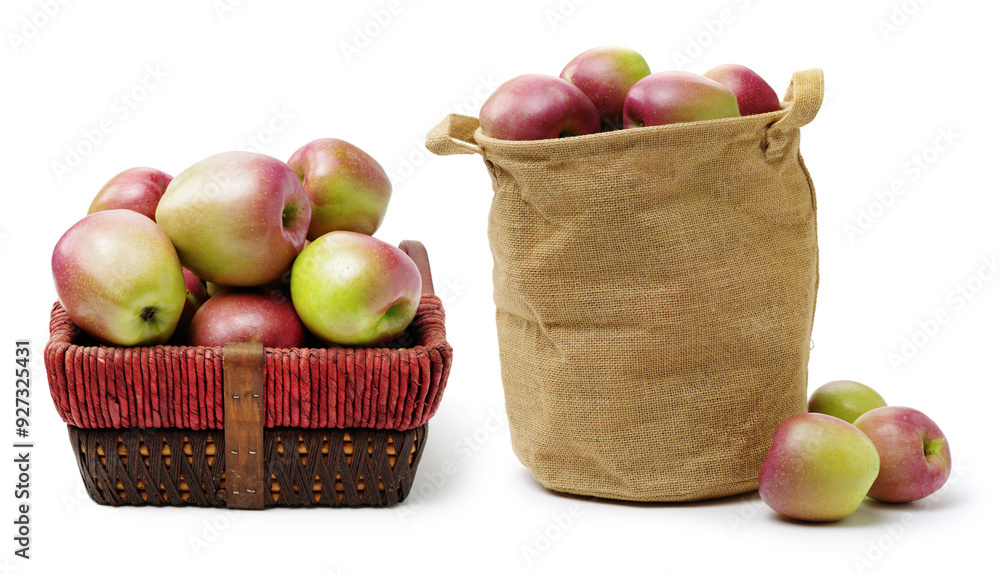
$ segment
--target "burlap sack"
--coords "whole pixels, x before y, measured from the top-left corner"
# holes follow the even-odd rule
[[[504,391],[514,451],[539,482],[554,491],[636,501],[680,501],[719,497],[753,490],[774,431],[781,421],[806,409],[807,366],[818,279],[815,191],[799,152],[799,128],[813,119],[822,100],[823,80],[821,69],[795,73],[780,111],[761,115],[619,131],[555,140],[515,142],[486,138],[474,118],[450,115],[428,135],[427,147],[436,154],[477,153],[484,157],[495,189],[488,230],[494,261],[494,295]]]

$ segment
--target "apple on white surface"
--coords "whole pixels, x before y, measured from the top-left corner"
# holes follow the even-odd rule
[[[184,274],[174,247],[165,233],[148,217],[131,210],[118,209],[98,212],[82,219],[67,230],[55,246],[52,257],[52,271],[58,298],[72,321],[84,331],[103,343],[118,346],[152,345],[165,343],[175,331],[186,301],[186,292]]]
[[[951,457],[949,443],[938,425],[922,412],[909,407],[885,406],[864,413],[853,424],[866,434],[877,448],[881,462],[878,476],[868,493],[870,497],[885,502],[909,502],[923,498],[935,492],[947,482],[951,468]]]
[[[759,492],[764,502],[772,509],[786,516],[800,520],[817,522],[834,521],[845,518],[857,510],[879,472],[879,454],[871,440],[857,428],[841,419],[820,413],[805,413],[790,417],[777,428],[770,448],[759,474]]]
[[[189,330],[190,345],[203,346],[221,346],[231,342],[261,342],[265,347],[286,348],[296,348],[304,346],[306,330],[299,318],[291,301],[279,292],[259,287],[244,288],[228,287],[213,296],[201,306],[191,322]]]
[[[151,219],[155,219],[155,212],[159,201],[171,180],[171,176],[157,169],[146,167],[136,167],[125,170],[111,178],[100,190],[89,207],[88,214],[114,209],[127,209],[135,211],[144,215]]]
[[[288,267],[303,247],[311,216],[311,203],[297,176],[287,164],[270,156],[245,151],[233,151],[213,155],[184,170],[171,181],[157,207],[156,220],[173,242],[183,265],[204,280],[226,286],[258,286],[277,279]]]
[[[398,248],[368,235],[344,231],[335,231],[322,236],[308,245],[294,262],[291,278],[291,297],[300,319],[313,334],[330,344],[346,346],[370,346],[388,342],[402,334],[415,316],[421,297],[421,275],[414,261]]]
[[[352,231],[372,235],[380,226],[384,217],[391,197],[392,187],[388,176],[380,164],[363,150],[345,141],[332,138],[321,138],[300,147],[288,160],[288,164],[300,179],[312,205],[312,213],[307,238],[313,240],[331,231],[340,230]]]
[[[848,380],[837,380],[823,384],[813,392],[808,401],[808,411],[832,415],[852,424],[862,414],[873,409],[886,406],[886,402],[880,394],[870,387],[856,381]]]

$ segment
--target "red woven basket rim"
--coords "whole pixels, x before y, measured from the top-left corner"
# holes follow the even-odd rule
[[[383,428],[406,431],[425,424],[437,409],[450,370],[452,350],[446,339],[443,307],[438,296],[424,292],[416,315],[407,331],[414,336],[416,345],[398,348],[380,347],[265,349],[265,427],[334,428]],[[64,422],[82,428],[222,428],[221,403],[221,361],[224,348],[164,345],[128,348],[81,344],[82,333],[58,301],[52,307],[49,340],[45,349],[46,369],[53,401]]]
[[[56,301],[53,305],[50,318],[50,338],[45,347],[63,345],[77,347],[83,349],[114,348],[122,348],[98,343],[87,345],[78,343],[81,331],[72,321],[60,302]],[[404,348],[417,350],[438,347],[446,343],[443,330],[439,333],[426,329],[419,332],[422,336],[420,344]],[[189,348],[206,349],[210,348],[220,353],[223,347],[219,346],[210,347],[202,346],[162,344],[151,347],[175,348],[184,349]],[[421,305],[426,301],[432,302],[436,301],[436,307],[443,309],[439,298],[434,295],[422,294]],[[312,349],[316,347],[303,347],[289,348],[265,347],[265,351],[286,351],[296,349]],[[391,347],[344,347],[357,350],[374,349],[387,349]],[[419,320],[419,311],[409,329]]]

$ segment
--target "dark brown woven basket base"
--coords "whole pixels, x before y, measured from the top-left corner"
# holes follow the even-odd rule
[[[270,496],[265,496],[265,506],[389,506],[405,499],[411,488],[427,436],[427,425],[408,431],[361,429],[310,429],[282,428],[264,429],[265,476],[269,476]],[[97,503],[107,505],[195,506],[226,507],[224,432],[217,430],[196,431],[172,429],[82,429],[69,425],[69,435],[87,492]]]

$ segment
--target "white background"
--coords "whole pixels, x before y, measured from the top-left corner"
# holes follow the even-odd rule
[[[20,0],[3,3],[0,244],[4,272],[0,354],[11,368],[15,338],[29,338],[41,358],[54,294],[48,265],[52,247],[64,230],[85,214],[92,197],[108,178],[129,166],[152,165],[173,174],[212,153],[243,147],[286,159],[299,146],[317,137],[344,138],[370,152],[397,178],[389,213],[377,236],[389,242],[420,238],[428,247],[438,292],[445,301],[455,364],[410,499],[392,509],[284,510],[235,513],[216,510],[106,508],[86,498],[62,423],[51,406],[40,359],[34,364],[31,561],[13,558],[13,376],[8,367],[2,420],[0,566],[14,572],[295,572],[300,573],[582,571],[688,572],[698,570],[850,572],[965,571],[983,557],[994,565],[997,522],[996,388],[1000,281],[981,262],[1000,257],[996,160],[998,56],[996,3],[900,0],[659,2],[605,1],[410,2],[379,0],[347,3],[235,1],[66,3]],[[565,62],[584,49],[603,44],[625,44],[644,54],[654,71],[681,68],[700,73],[719,63],[742,62],[766,77],[781,95],[795,70],[821,66],[826,72],[826,101],[816,120],[802,130],[802,150],[818,194],[821,278],[810,366],[810,390],[831,379],[854,378],[877,388],[891,403],[918,407],[938,422],[950,440],[956,468],[945,490],[920,503],[895,507],[865,502],[854,516],[835,524],[805,525],[780,519],[753,494],[694,504],[643,505],[597,502],[555,495],[538,486],[511,451],[499,374],[486,221],[492,192],[484,165],[474,156],[435,158],[422,148],[423,137],[449,110],[474,114],[497,83],[527,72],[558,74]],[[67,145],[88,152],[67,174],[53,166],[67,161]],[[111,130],[87,150],[86,135],[102,123]],[[886,195],[896,180],[903,186],[890,205]]]

